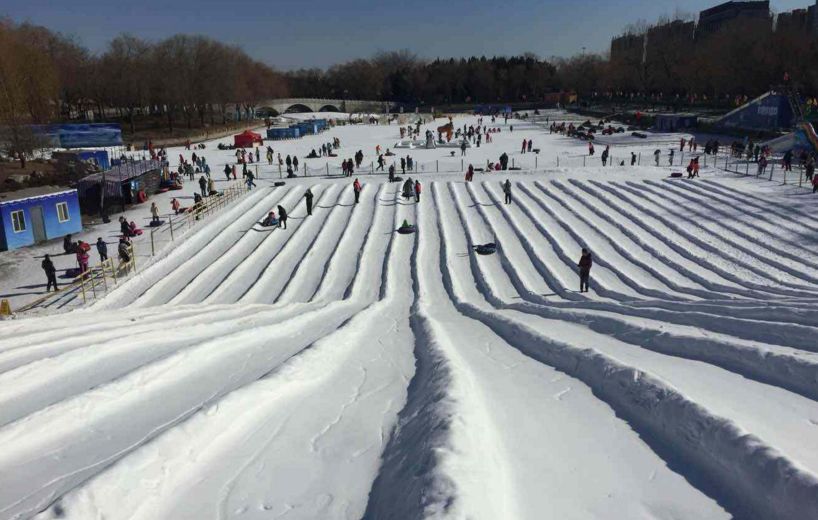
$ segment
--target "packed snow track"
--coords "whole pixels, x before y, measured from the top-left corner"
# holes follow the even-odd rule
[[[302,185],[258,188],[91,308],[65,315],[8,322],[0,347],[0,518],[139,519],[399,519],[422,518],[485,519],[818,519],[818,244],[803,231],[810,210],[786,197],[763,197],[752,182],[651,180],[642,176],[512,176],[513,204],[504,204],[500,177],[473,183],[426,181],[420,202],[402,199],[399,184],[366,182],[357,205],[350,182],[320,180],[308,184],[315,196],[314,215],[306,217]],[[583,246],[595,254],[590,293],[579,293],[576,264]],[[287,229],[262,228],[258,222],[278,203],[291,210]],[[474,255],[473,245],[497,242],[496,255]],[[418,225],[415,234],[395,233],[403,220]]]

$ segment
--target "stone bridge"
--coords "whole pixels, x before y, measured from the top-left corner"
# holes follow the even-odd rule
[[[287,113],[322,112],[352,112],[385,113],[397,107],[397,103],[380,101],[304,98],[288,98],[286,99],[273,99],[261,102],[256,105],[255,110],[257,116],[263,116],[270,115],[275,116]]]

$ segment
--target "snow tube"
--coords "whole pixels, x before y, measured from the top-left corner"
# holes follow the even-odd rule
[[[681,172],[672,172],[670,175],[671,178],[679,178],[683,177],[683,173]]]
[[[416,226],[412,225],[407,225],[409,226],[402,226],[398,229],[398,233],[403,234],[411,234],[416,232]]]
[[[486,243],[488,244],[483,244],[475,246],[474,247],[475,252],[481,255],[490,255],[496,253],[497,245],[494,243]]]
[[[259,224],[263,227],[275,227],[279,225],[279,221],[278,219],[274,219],[271,224],[267,225],[266,225],[263,223]]]
[[[164,224],[164,220],[159,220],[161,221],[152,221],[149,223],[149,227],[159,227]]]

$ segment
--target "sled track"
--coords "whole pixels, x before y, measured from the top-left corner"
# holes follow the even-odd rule
[[[818,518],[818,400],[818,278],[813,269],[818,247],[800,248],[795,224],[803,217],[782,198],[767,200],[715,180],[684,182],[562,180],[514,183],[514,204],[505,205],[499,181],[428,183],[419,204],[401,198],[399,184],[366,184],[357,205],[349,186],[316,182],[314,215],[307,218],[300,188],[257,190],[91,308],[69,314],[70,320],[38,318],[8,324],[0,349],[0,518],[512,518],[611,518],[611,510],[621,518]],[[591,293],[578,293],[575,265],[582,246],[595,253]],[[257,223],[279,203],[291,210],[287,230],[263,228]],[[473,245],[497,242],[495,255],[475,256]],[[418,224],[418,232],[407,236],[394,232],[404,220]]]

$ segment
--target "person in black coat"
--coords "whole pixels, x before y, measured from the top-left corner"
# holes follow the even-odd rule
[[[48,254],[46,254],[41,264],[42,268],[47,276],[47,291],[48,293],[52,285],[53,285],[55,293],[58,289],[56,274],[56,269]]]
[[[279,217],[279,228],[287,229],[286,220],[287,222],[287,213],[284,207],[280,205],[276,208],[278,209]]]
[[[583,248],[581,257],[578,264],[580,279],[580,292],[589,292],[589,287],[590,272],[593,262],[591,253],[585,248]]]
[[[107,252],[107,245],[105,241],[100,237],[99,237],[96,243],[96,247],[100,257],[101,262],[105,261],[108,257]]]
[[[313,199],[314,196],[310,189],[308,188],[304,195],[306,203],[307,215],[310,216],[312,215]]]

